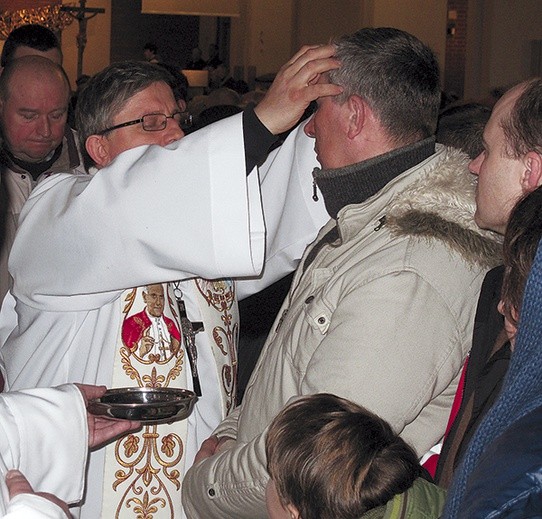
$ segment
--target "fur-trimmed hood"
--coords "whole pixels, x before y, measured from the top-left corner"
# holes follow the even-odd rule
[[[411,235],[444,241],[455,251],[462,255],[468,261],[490,269],[502,262],[502,237],[495,232],[481,229],[474,223],[476,177],[468,171],[469,156],[454,148],[446,148],[443,159],[435,167],[411,184],[393,199],[386,214],[385,224],[394,235]]]

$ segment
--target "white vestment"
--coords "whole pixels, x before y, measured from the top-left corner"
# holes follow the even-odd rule
[[[0,517],[7,519],[65,519],[65,514],[59,507],[40,497],[28,494],[22,494],[9,501],[5,479],[7,471],[13,469],[21,470],[35,491],[52,493],[65,502],[75,502],[80,500],[83,494],[85,465],[88,446],[88,430],[84,400],[79,390],[74,385],[66,385],[56,388],[42,388],[25,391],[0,394]],[[58,441],[61,436],[63,442]]]
[[[242,299],[260,291],[296,269],[305,249],[316,237],[319,230],[329,219],[322,196],[313,184],[311,174],[314,168],[319,166],[314,149],[314,139],[305,135],[303,130],[305,122],[294,129],[283,144],[272,152],[263,165],[259,168],[263,207],[266,227],[266,255],[264,269],[260,276],[249,279],[236,279],[238,299]],[[312,198],[316,193],[318,200]]]
[[[166,148],[155,146],[140,147],[123,153],[110,165],[92,176],[56,175],[43,182],[32,193],[24,209],[10,259],[10,270],[13,276],[18,323],[2,349],[9,389],[50,386],[69,381],[111,385],[115,358],[122,320],[121,297],[128,288],[203,275],[208,278],[258,274],[262,266],[264,247],[264,231],[257,174],[246,176],[241,114],[203,129]],[[97,518],[101,513],[104,455],[102,450],[91,453],[85,502],[80,517]]]
[[[120,339],[123,320],[142,308],[130,307],[138,296],[133,288],[122,292],[122,288],[166,281],[197,274],[215,277],[257,273],[258,259],[251,264],[250,253],[257,254],[253,245],[261,246],[259,213],[249,222],[246,213],[259,199],[254,185],[245,190],[242,139],[232,138],[239,116],[209,128],[207,135],[182,139],[177,151],[140,148],[121,155],[113,165],[99,172],[91,183],[60,178],[56,182],[70,182],[66,187],[43,184],[32,196],[22,221],[20,234],[11,259],[19,324],[2,351],[7,364],[8,383],[11,388],[49,385],[71,380],[115,386],[143,385],[161,376],[163,385],[193,388],[186,352],[169,358],[169,363],[150,363],[127,350]],[[165,483],[177,484],[202,443],[234,406],[238,320],[235,286],[230,281],[214,282],[198,279],[180,283],[190,320],[204,322],[205,331],[196,335],[199,372],[203,393],[186,423],[158,426],[146,450],[157,453],[165,444],[165,456],[154,456],[155,467],[147,467],[149,488],[155,475],[161,476],[160,487],[167,496],[157,501],[161,514],[170,509]],[[294,131],[283,146],[272,153],[262,168],[262,195],[268,233],[266,270],[262,278],[237,282],[247,296],[295,269],[304,249],[328,217],[322,203],[312,201],[312,168],[316,165],[312,139],[305,136],[301,127]],[[133,484],[127,475],[137,473],[136,454],[144,451],[135,447],[143,445],[147,429],[91,456],[87,495],[81,517],[95,518],[100,515],[104,460],[107,455],[105,485],[121,493]],[[35,247],[36,231],[25,222],[34,215],[37,222],[61,220],[53,238],[43,238],[40,275],[29,281],[25,274],[30,267],[22,260],[31,244]],[[127,502],[149,508],[149,501],[132,494],[121,495],[124,508]],[[88,215],[98,214],[98,223],[90,222],[95,232],[71,233],[79,220],[80,229],[88,229]],[[175,460],[182,449],[182,456],[175,465],[180,477],[170,477],[168,461]],[[168,317],[175,321],[176,308],[171,296]],[[110,517],[116,516],[116,503],[106,505]],[[51,233],[51,226],[41,223],[42,233]],[[116,464],[123,466],[115,481]],[[202,156],[209,159],[202,172],[202,163]],[[89,197],[78,206],[77,198]],[[223,255],[231,261],[222,266]],[[62,229],[73,239],[63,238]],[[143,162],[149,167],[139,172]],[[151,368],[158,368],[153,379]],[[65,248],[60,254],[55,247]],[[153,470],[162,467],[162,474]]]

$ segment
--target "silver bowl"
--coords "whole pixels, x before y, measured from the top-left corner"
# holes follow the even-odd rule
[[[177,388],[164,388],[131,387],[110,389],[101,397],[90,401],[88,405],[88,411],[95,415],[124,420],[136,420],[146,424],[152,424],[169,423],[187,418],[190,414],[197,398],[196,394],[190,390]]]

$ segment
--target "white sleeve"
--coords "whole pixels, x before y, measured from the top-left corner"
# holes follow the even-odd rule
[[[88,447],[88,429],[84,399],[75,385],[67,384],[54,388],[43,388],[0,394],[0,485],[2,502],[7,504],[7,488],[5,482],[5,476],[8,470],[15,469],[20,470],[28,480],[35,491],[48,492],[67,502],[76,502],[82,499]]]
[[[271,153],[264,164],[259,168],[260,176],[262,199],[266,228],[266,255],[263,273],[259,276],[249,279],[237,279],[237,297],[241,299],[262,290],[296,269],[305,249],[315,238],[319,230],[329,219],[322,196],[318,191],[318,201],[313,200],[313,185],[312,172],[314,168],[319,166],[314,149],[314,139],[308,137],[303,130],[306,123],[302,123],[291,132],[283,144]]]
[[[0,516],[3,519],[67,519],[63,510],[55,504],[43,497],[32,494],[20,494],[10,501],[7,507],[5,515]]]
[[[198,276],[211,279],[216,278],[259,274],[263,264],[265,233],[257,174],[247,175],[241,113],[200,130],[167,147],[143,146],[122,153],[107,167],[92,175],[55,175],[41,183],[32,193],[21,214],[20,225],[10,257],[9,267],[14,280],[13,294],[21,301],[38,309],[47,306],[48,310],[75,311],[99,307],[108,303],[128,287]]]

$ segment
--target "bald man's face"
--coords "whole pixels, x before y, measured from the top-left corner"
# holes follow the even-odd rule
[[[35,73],[28,67],[14,73],[10,81],[6,99],[0,100],[0,123],[6,146],[16,158],[29,162],[41,162],[47,159],[60,144],[63,139],[67,117],[69,98],[69,88],[65,80],[60,73],[40,74]]]

